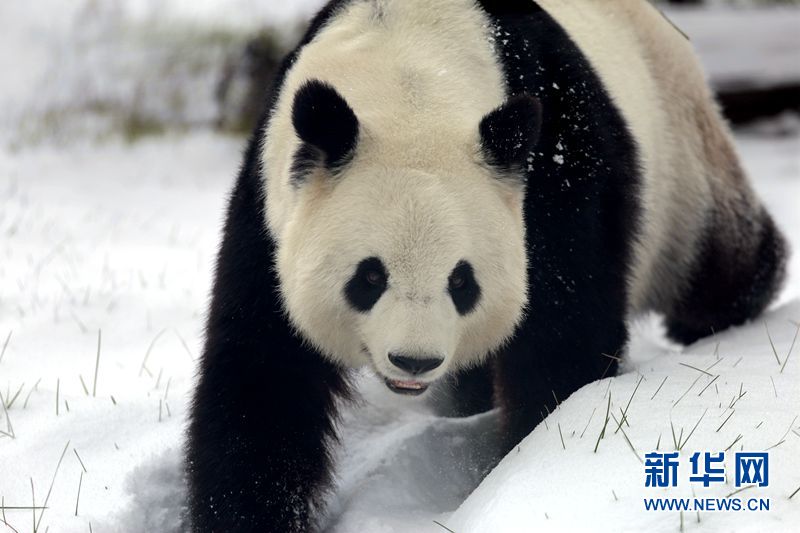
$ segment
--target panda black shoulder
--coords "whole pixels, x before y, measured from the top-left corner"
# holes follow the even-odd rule
[[[489,37],[504,76],[508,98],[528,94],[541,102],[541,129],[536,147],[526,155],[524,208],[530,307],[516,333],[497,361],[495,381],[499,404],[508,415],[509,442],[517,442],[530,431],[537,410],[554,408],[553,395],[564,398],[581,386],[615,370],[598,354],[619,352],[626,340],[625,316],[628,309],[628,281],[634,257],[634,241],[640,230],[640,190],[642,183],[637,141],[604,83],[584,52],[559,23],[534,0],[478,0],[478,4],[490,18]],[[544,373],[530,352],[535,345],[537,353],[560,354],[559,362],[553,362]],[[544,324],[553,324],[553,317],[558,317],[558,332],[550,336]],[[545,373],[549,377],[538,384],[533,382]],[[584,335],[590,329],[597,335]]]
[[[542,205],[537,205],[538,214],[532,212],[531,203],[550,199],[555,210],[576,213],[604,205],[609,212],[609,231],[615,236],[608,249],[623,276],[627,274],[632,252],[632,241],[639,229],[639,194],[642,183],[638,144],[622,114],[586,55],[554,18],[533,0],[478,0],[477,4],[486,12],[490,20],[490,41],[494,43],[496,57],[503,71],[509,98],[522,94],[532,95],[540,101],[542,110],[541,129],[536,147],[528,154],[526,183],[528,188],[526,203],[531,218],[526,217],[529,228],[540,215]],[[574,216],[574,223],[581,223],[581,216]]]

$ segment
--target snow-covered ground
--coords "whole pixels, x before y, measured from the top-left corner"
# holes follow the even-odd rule
[[[206,132],[174,137],[157,137],[131,145],[114,142],[58,148],[41,146],[0,155],[0,343],[12,334],[0,362],[0,390],[9,410],[0,416],[0,429],[15,437],[0,437],[0,493],[6,507],[30,506],[33,500],[48,507],[41,515],[41,531],[87,531],[90,521],[95,531],[175,531],[181,514],[180,445],[194,365],[201,342],[202,319],[224,199],[238,161],[241,141]],[[442,531],[433,519],[457,531],[572,530],[677,530],[679,514],[642,511],[644,469],[636,457],[656,448],[673,449],[670,421],[685,438],[707,408],[707,413],[681,453],[724,450],[741,434],[734,449],[761,450],[785,441],[772,450],[771,487],[751,492],[774,500],[770,513],[700,515],[701,524],[714,530],[788,530],[800,521],[800,501],[786,499],[800,484],[800,354],[794,354],[781,373],[762,320],[683,350],[665,344],[651,318],[637,325],[627,374],[586,386],[563,404],[462,504],[479,479],[478,472],[493,460],[487,450],[496,421],[495,413],[467,420],[437,419],[423,403],[398,397],[365,376],[363,406],[347,411],[342,430],[346,447],[340,460],[340,487],[331,503],[331,531]],[[738,143],[757,186],[798,249],[800,245],[800,170],[798,137],[772,138],[742,135]],[[795,256],[782,305],[764,317],[782,363],[786,357],[800,316],[800,264]],[[593,454],[610,390],[612,415],[624,409],[641,375],[645,377],[629,406],[625,431],[637,453],[632,452],[622,433],[609,432]],[[32,512],[7,509],[5,520],[20,532],[32,529]],[[732,492],[731,483],[706,492],[715,496]],[[685,517],[687,528],[696,528],[694,515]],[[718,361],[705,375],[682,364],[704,369]],[[745,396],[728,408],[741,389]],[[715,385],[702,390],[718,374]]]
[[[85,90],[124,101],[133,90],[114,76],[147,77],[141,54],[123,61],[113,54],[139,38],[117,45],[108,34],[115,28],[159,24],[161,28],[216,25],[241,31],[267,20],[288,20],[290,14],[273,1],[228,0],[181,1],[127,0],[115,3],[122,26],[89,26],[84,40],[70,41],[105,3],[43,0],[34,3],[0,2],[0,68],[7,72],[0,89],[0,396],[0,501],[0,532],[178,532],[182,510],[181,450],[187,403],[202,339],[203,320],[225,198],[239,162],[243,140],[196,128],[184,133],[149,137],[134,143],[77,134],[30,144],[16,129],[23,116],[37,128],[51,127],[42,115]],[[788,498],[800,485],[800,352],[788,358],[800,318],[800,256],[793,256],[786,290],[771,311],[755,322],[682,349],[664,342],[655,316],[637,321],[625,374],[588,385],[568,399],[479,485],[482,473],[498,459],[491,454],[498,413],[458,420],[436,417],[423,400],[398,397],[366,374],[360,381],[365,402],[346,410],[341,427],[344,445],[338,460],[338,486],[331,498],[325,528],[332,532],[349,532],[618,531],[711,531],[793,531],[800,522],[800,494]],[[771,450],[770,487],[750,489],[742,495],[771,498],[772,511],[759,513],[644,512],[642,496],[691,496],[687,461],[692,452],[730,450]],[[800,249],[800,137],[796,118],[788,120],[790,135],[776,136],[767,126],[738,133],[738,144],[755,185],[796,248]],[[655,449],[671,451],[681,441],[681,485],[671,490],[645,488],[641,456]],[[724,496],[734,491],[731,479],[724,484],[696,490],[697,496]],[[611,415],[605,438],[599,441],[607,406],[618,421],[627,407],[626,423],[619,432]],[[90,60],[83,56],[94,36],[111,47]],[[320,1],[294,2],[295,13],[305,14]],[[31,98],[32,87],[42,89],[42,98]]]

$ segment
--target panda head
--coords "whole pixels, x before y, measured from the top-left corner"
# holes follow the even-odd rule
[[[292,324],[322,353],[337,362],[356,367],[369,366],[382,377],[393,392],[421,395],[430,383],[449,372],[476,364],[511,337],[527,302],[525,234],[522,212],[525,163],[538,135],[540,118],[539,101],[527,95],[516,96],[478,121],[462,137],[429,149],[435,152],[422,157],[426,147],[416,147],[415,157],[402,157],[413,149],[403,144],[401,131],[382,131],[363,121],[334,87],[323,82],[310,81],[295,92],[290,120],[297,140],[285,186],[291,190],[292,209],[279,233],[277,263],[282,295]]]

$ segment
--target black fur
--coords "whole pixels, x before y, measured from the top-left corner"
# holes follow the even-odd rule
[[[294,155],[290,172],[290,178],[291,182],[295,187],[299,187],[305,183],[310,174],[322,164],[324,157],[320,150],[307,143],[302,143]]]
[[[305,169],[318,163],[320,158],[310,146],[319,151],[327,168],[333,170],[345,165],[353,155],[359,137],[359,124],[356,115],[341,95],[332,86],[314,79],[300,87],[295,96],[292,113],[293,125],[298,135],[304,144],[295,156],[294,168],[299,167]],[[293,180],[302,180],[303,174],[295,174]]]
[[[495,166],[502,172],[518,172],[526,169],[528,159],[538,140],[541,126],[542,111],[540,102],[535,98],[527,94],[520,94],[512,97],[503,105],[485,117],[481,122],[479,128],[484,155],[489,163]]]
[[[494,388],[492,369],[493,361],[489,360],[478,366],[460,371],[452,375],[435,385],[437,391],[430,395],[432,400],[431,404],[438,416],[457,417],[464,417],[471,416],[491,410],[494,406],[493,392]]]
[[[354,274],[345,287],[344,291],[346,299],[354,309],[360,312],[368,312],[377,302],[385,291],[388,285],[388,274],[384,265],[380,259],[376,257],[372,257],[364,260],[359,263]]]
[[[529,310],[513,339],[496,357],[494,398],[503,409],[506,422],[506,447],[514,446],[535,427],[545,413],[582,386],[616,370],[615,361],[602,354],[619,354],[627,339],[625,320],[627,305],[626,284],[634,235],[638,232],[640,171],[637,167],[637,147],[624,122],[588,61],[559,25],[533,1],[478,1],[493,18],[492,38],[505,71],[509,96],[530,95],[541,101],[541,133],[527,166],[527,189],[524,210],[527,231]]]
[[[191,411],[187,438],[186,463],[188,487],[188,520],[192,532],[303,532],[313,529],[313,512],[330,481],[331,463],[328,446],[335,438],[334,425],[337,399],[346,399],[351,395],[346,373],[324,359],[294,333],[282,307],[274,265],[275,244],[266,231],[260,153],[269,110],[273,108],[288,69],[294,62],[301,47],[308,43],[334,13],[352,0],[337,0],[329,3],[315,18],[297,50],[286,57],[264,106],[266,110],[247,149],[244,163],[231,196],[217,265],[205,345]]]
[[[312,521],[311,510],[329,480],[330,461],[327,444],[335,438],[333,427],[336,398],[346,398],[350,392],[344,372],[325,360],[294,333],[283,310],[273,263],[275,245],[265,229],[259,159],[260,143],[254,139],[247,152],[246,161],[232,195],[217,268],[198,385],[195,391],[188,435],[187,466],[189,485],[189,507],[193,532],[260,531],[308,531]]]
[[[460,261],[451,274],[449,278],[449,282],[448,291],[459,315],[466,315],[473,311],[479,301],[481,294],[481,290],[479,285],[475,278],[472,265],[466,261]]]
[[[773,299],[781,285],[785,275],[786,243],[769,214],[763,208],[749,217],[747,213],[729,213],[714,211],[699,248],[700,253],[690,274],[689,284],[667,314],[667,332],[670,337],[681,343],[690,344],[701,338],[735,325],[739,325],[761,313]],[[728,238],[731,232],[741,238]]]

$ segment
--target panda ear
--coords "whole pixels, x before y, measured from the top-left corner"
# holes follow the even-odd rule
[[[306,171],[323,163],[329,169],[334,169],[347,163],[353,155],[359,137],[359,122],[354,112],[341,95],[330,85],[318,80],[312,80],[300,87],[295,96],[292,113],[293,126],[303,145],[295,156],[294,168]]]
[[[524,170],[530,153],[534,148],[539,139],[542,120],[542,109],[540,101],[535,97],[528,94],[521,94],[512,97],[504,104],[484,117],[480,124],[481,147],[485,158],[493,166],[504,172],[514,172]]]

